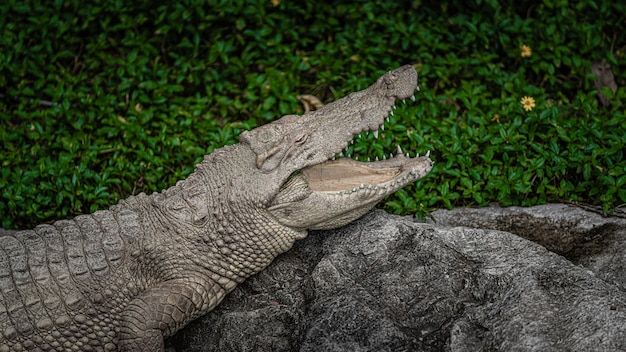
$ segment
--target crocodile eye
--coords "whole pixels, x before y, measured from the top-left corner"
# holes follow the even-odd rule
[[[304,143],[307,139],[308,136],[305,134],[299,134],[295,137],[294,142],[295,145],[300,145]]]

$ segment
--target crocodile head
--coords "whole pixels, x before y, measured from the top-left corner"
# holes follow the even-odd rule
[[[340,227],[361,216],[387,195],[426,175],[433,166],[428,156],[411,158],[400,153],[386,160],[373,162],[360,162],[345,158],[335,159],[357,135],[364,131],[373,131],[376,136],[392,110],[397,99],[415,99],[414,93],[417,88],[417,73],[412,66],[406,65],[383,75],[371,86],[364,90],[356,92],[314,111],[301,116],[287,115],[276,121],[241,134],[239,142],[250,147],[256,157],[255,164],[258,173],[265,174],[267,182],[277,191],[269,197],[268,211],[283,225],[298,229],[324,229]]]

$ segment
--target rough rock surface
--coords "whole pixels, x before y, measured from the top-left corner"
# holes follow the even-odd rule
[[[601,215],[563,204],[550,204],[527,208],[515,207],[462,208],[451,210],[438,210],[432,214],[437,224],[441,225],[470,227],[506,231],[540,244],[549,250],[563,256],[574,264],[583,266],[594,272],[596,276],[626,291],[626,220],[617,218],[606,218]]]
[[[268,269],[253,277],[233,291],[217,309],[192,323],[169,341],[168,351],[622,351],[626,349],[626,281],[624,270],[626,259],[626,220],[606,218],[561,204],[529,208],[503,208],[463,209],[433,212],[436,223],[421,224],[408,217],[398,217],[376,210],[349,226],[333,231],[313,232],[287,253],[278,257]]]

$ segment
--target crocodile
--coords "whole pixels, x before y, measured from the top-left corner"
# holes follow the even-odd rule
[[[290,249],[296,240],[304,238],[309,230],[338,228],[362,216],[384,197],[423,177],[431,170],[433,163],[428,155],[412,157],[401,153],[381,161],[360,162],[347,157],[336,157],[363,131],[373,131],[377,136],[399,99],[415,98],[418,74],[410,64],[386,73],[369,87],[302,115],[286,115],[275,121],[240,134],[239,143],[221,148],[205,156],[191,175],[167,189],[150,194],[141,193],[120,201],[109,209],[37,226],[33,229],[7,232],[0,239],[0,351],[164,351],[164,340],[193,320],[211,310],[238,284],[266,267],[278,255]]]

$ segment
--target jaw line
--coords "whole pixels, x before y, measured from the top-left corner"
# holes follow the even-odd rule
[[[346,158],[342,158],[307,167],[294,173],[274,197],[271,205],[268,210],[272,211],[291,206],[295,203],[305,202],[312,197],[322,197],[326,199],[338,199],[334,197],[357,196],[361,202],[378,201],[384,197],[425,176],[432,169],[433,161],[427,156],[411,158],[399,155],[386,160],[373,162],[361,162]]]
[[[427,156],[411,158],[399,155],[388,160],[375,162],[360,162],[344,158],[308,167],[293,174],[276,195],[267,210],[283,225],[301,229],[320,230],[340,227],[360,217],[386,196],[423,177],[432,169],[433,161]]]
[[[395,177],[400,172],[400,168],[396,167],[383,167],[379,165],[375,167],[349,159],[342,158],[337,160],[324,163],[306,168],[302,172],[307,181],[310,189],[314,192],[334,192],[343,191],[357,187],[362,184],[375,185],[385,182]]]
[[[427,157],[420,157],[410,158],[400,155],[387,160],[372,162],[361,162],[346,158],[341,158],[308,167],[301,171],[311,191],[315,192],[333,194],[348,194],[365,189],[380,189],[385,194],[390,194],[396,190],[424,175],[424,161],[427,160],[428,170],[433,162]]]

